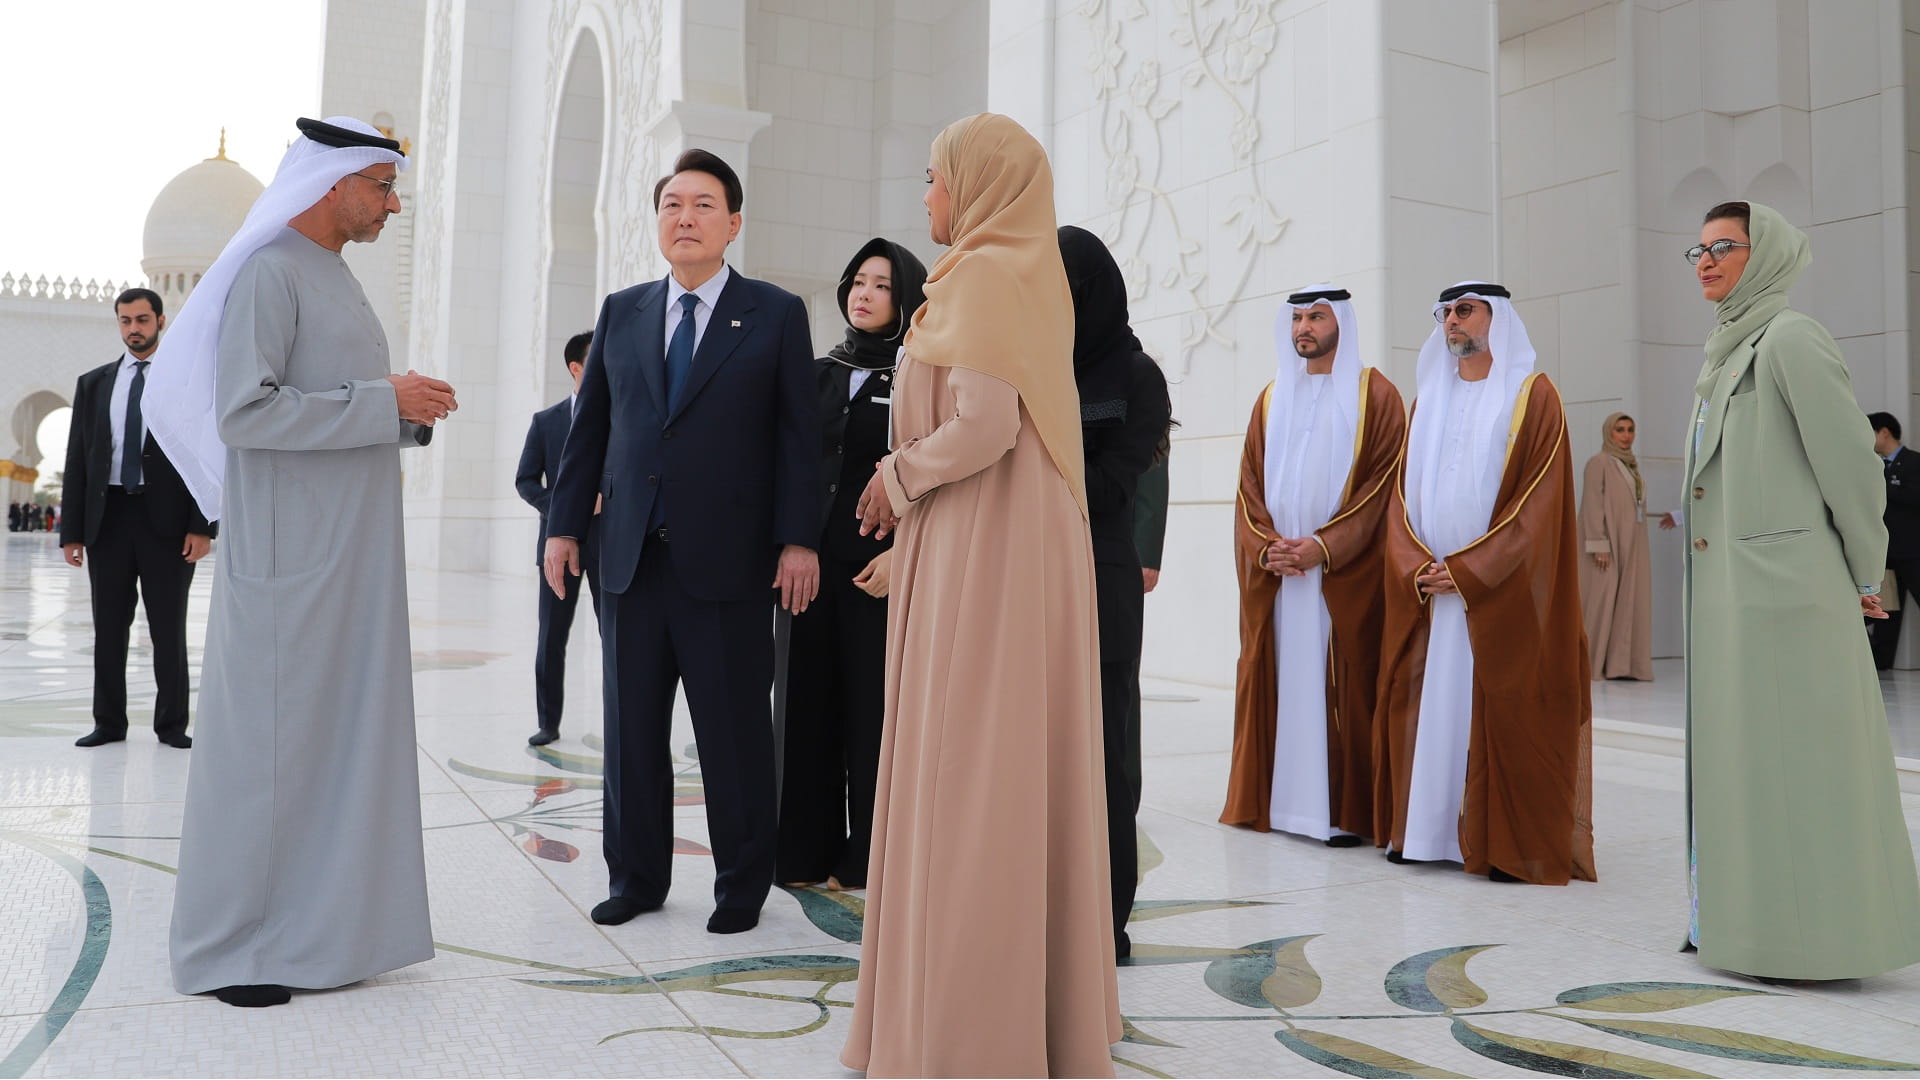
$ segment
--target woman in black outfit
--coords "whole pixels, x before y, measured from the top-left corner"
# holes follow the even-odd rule
[[[837,289],[840,309],[849,326],[845,340],[820,361],[819,383],[824,455],[824,525],[818,546],[822,588],[812,606],[792,620],[785,690],[785,747],[776,879],[797,886],[825,883],[834,890],[865,887],[883,721],[890,541],[859,536],[856,504],[878,461],[888,453],[892,372],[911,317],[922,302],[926,268],[908,249],[879,237],[864,245],[848,264]]]
[[[1131,953],[1126,926],[1133,905],[1137,871],[1134,817],[1140,794],[1127,777],[1139,774],[1140,732],[1127,721],[1137,691],[1143,631],[1144,593],[1141,565],[1134,543],[1133,504],[1141,476],[1166,451],[1171,421],[1168,387],[1158,365],[1145,352],[1130,328],[1125,280],[1107,247],[1093,234],[1073,225],[1059,228],[1059,241],[1074,305],[1075,331],[1073,358],[1081,402],[1089,523],[1095,567],[1113,922],[1117,957]]]

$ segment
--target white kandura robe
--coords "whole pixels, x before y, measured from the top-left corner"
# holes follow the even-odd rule
[[[1331,827],[1327,738],[1327,670],[1331,617],[1321,591],[1323,568],[1315,565],[1302,576],[1283,578],[1274,600],[1274,642],[1277,683],[1275,746],[1269,819],[1272,829],[1323,840],[1340,831]],[[1291,538],[1310,537],[1329,521],[1342,493],[1329,473],[1339,429],[1332,374],[1303,376],[1294,390],[1286,443],[1277,476],[1268,476],[1269,512],[1280,535]]]
[[[401,509],[400,446],[427,442],[431,429],[399,421],[384,332],[342,257],[289,229],[250,256],[233,285],[221,323],[215,396],[220,436],[228,447],[220,545],[186,798],[171,937],[173,984],[185,994],[250,983],[318,989],[343,985],[432,957],[418,787]]]
[[[1437,594],[1429,599],[1431,624],[1416,731],[1403,855],[1410,859],[1464,861],[1459,839],[1459,819],[1466,777],[1472,721],[1474,661],[1464,602],[1458,594]],[[1492,496],[1483,480],[1490,463],[1476,460],[1473,419],[1480,397],[1497,389],[1493,377],[1471,382],[1453,375],[1448,412],[1441,447],[1441,470],[1431,503],[1424,503],[1412,525],[1420,541],[1440,560],[1485,534],[1491,524]],[[1486,452],[1504,457],[1506,439],[1486,440]]]

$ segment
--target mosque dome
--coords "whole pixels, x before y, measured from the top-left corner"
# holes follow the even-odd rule
[[[264,187],[251,173],[225,156],[223,136],[220,152],[180,173],[164,186],[152,204],[145,221],[143,251],[145,259],[174,261],[184,259],[210,264],[237,230]]]
[[[239,228],[264,186],[257,178],[225,155],[224,131],[217,154],[179,173],[165,185],[151,205],[144,226],[142,266],[154,284],[169,300],[182,300]]]

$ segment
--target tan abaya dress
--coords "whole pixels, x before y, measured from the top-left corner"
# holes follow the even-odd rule
[[[1629,678],[1646,681],[1654,678],[1651,657],[1651,582],[1649,538],[1644,502],[1632,473],[1620,459],[1603,451],[1590,459],[1585,466],[1579,518],[1584,541],[1580,564],[1580,587],[1593,679]],[[1610,566],[1603,570],[1593,556],[1597,553],[1610,554]]]
[[[988,114],[957,123],[934,148],[953,197],[955,245],[933,270],[892,391],[895,451],[880,467],[898,523],[890,598],[886,699],[859,986],[843,1063],[874,1076],[1112,1076],[1110,1045],[1121,1038],[1109,899],[1093,560],[1079,485],[1078,411],[1071,370],[1071,309],[1053,230],[1050,177],[1037,144],[1011,121]],[[970,340],[992,350],[995,322],[967,309],[980,300],[1029,331],[1021,361],[951,351]],[[1035,154],[1015,195],[967,154]],[[997,228],[999,240],[969,243]]]

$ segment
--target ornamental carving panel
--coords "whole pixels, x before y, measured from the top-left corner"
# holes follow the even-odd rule
[[[1170,0],[1151,9],[1140,0],[1086,0],[1074,12],[1086,24],[1091,44],[1084,64],[1095,97],[1095,160],[1107,163],[1104,191],[1093,200],[1103,221],[1099,231],[1121,267],[1132,301],[1172,293],[1180,314],[1174,343],[1162,342],[1168,379],[1178,382],[1189,372],[1195,353],[1210,347],[1237,348],[1225,321],[1245,293],[1252,270],[1264,252],[1278,242],[1289,223],[1264,189],[1254,163],[1263,159],[1263,131],[1255,108],[1279,38],[1278,0]],[[1231,155],[1233,192],[1222,207],[1172,195],[1179,156],[1169,148],[1171,131],[1197,112],[1223,118]]]

